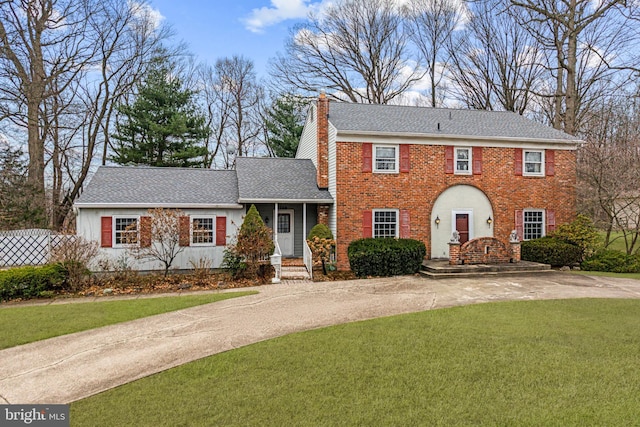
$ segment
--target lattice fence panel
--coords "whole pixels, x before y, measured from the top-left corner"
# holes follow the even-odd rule
[[[75,239],[75,236],[53,234],[48,230],[15,230],[17,231],[3,232],[0,233],[0,267],[11,267],[29,265],[41,265],[45,264],[49,261],[51,250],[70,239]]]

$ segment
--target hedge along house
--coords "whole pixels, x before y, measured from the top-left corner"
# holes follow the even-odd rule
[[[179,241],[182,251],[173,263],[172,268],[189,269],[200,260],[210,260],[213,268],[221,267],[224,250],[233,241],[250,205],[255,204],[266,224],[274,230],[274,240],[278,241],[284,256],[302,257],[305,238],[308,232],[328,210],[333,201],[328,191],[317,189],[315,168],[311,161],[302,159],[238,158],[235,171],[187,168],[117,167],[103,166],[99,168],[74,206],[76,212],[77,234],[100,245],[100,259],[107,262],[111,269],[125,263],[137,270],[162,270],[160,262],[135,260],[129,252],[131,240],[136,241],[136,245],[152,245],[144,223],[150,221],[148,210],[153,208],[180,209],[183,213],[179,220]]]
[[[351,241],[365,237],[405,237],[424,241],[429,258],[449,258],[449,240],[455,230],[459,232],[461,243],[476,238],[492,236],[506,242],[512,230],[516,230],[520,239],[527,240],[543,236],[554,229],[556,224],[571,221],[575,215],[576,151],[579,140],[569,135],[510,112],[481,111],[331,102],[322,94],[309,111],[296,157],[310,159],[316,167],[318,187],[328,189],[334,201],[329,210],[328,223],[336,239],[338,268],[348,269],[347,248]]]

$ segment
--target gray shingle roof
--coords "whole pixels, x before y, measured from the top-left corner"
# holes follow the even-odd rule
[[[283,201],[318,201],[331,202],[332,198],[328,191],[318,189],[316,181],[316,168],[309,159],[261,158],[245,158],[236,158],[236,169],[238,177],[239,202],[247,202],[264,200]]]
[[[169,207],[176,205],[233,205],[238,205],[238,185],[235,171],[188,168],[131,167],[100,166],[96,172],[82,194],[76,202],[76,206],[81,206],[85,204],[98,204],[102,205],[121,204],[139,207],[146,207],[152,205],[163,205]]]
[[[400,133],[421,134],[432,136],[453,136],[483,138],[513,138],[533,140],[551,140],[572,143],[579,142],[578,138],[510,112],[450,109],[387,105],[361,104],[337,102],[331,102],[329,108],[329,120],[338,131],[354,132],[402,134]]]

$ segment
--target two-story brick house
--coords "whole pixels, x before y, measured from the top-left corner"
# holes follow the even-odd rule
[[[318,187],[329,191],[335,203],[328,206],[328,224],[337,239],[337,261],[340,269],[348,269],[347,248],[351,241],[364,237],[408,237],[426,242],[428,258],[448,258],[448,243],[454,230],[459,231],[461,243],[477,237],[495,237],[506,241],[512,230],[517,230],[520,239],[526,240],[543,236],[554,229],[557,224],[570,221],[575,214],[576,151],[578,139],[513,113],[331,102],[322,94],[309,112],[296,157],[312,160],[317,169]]]

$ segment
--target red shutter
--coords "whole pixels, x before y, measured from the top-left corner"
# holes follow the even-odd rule
[[[554,150],[546,150],[545,153],[545,172],[547,176],[554,176],[555,174],[555,154]]]
[[[372,172],[372,144],[370,143],[363,143],[362,146],[362,172]]]
[[[482,158],[483,148],[481,147],[473,147],[472,151],[473,163],[473,173],[474,175],[478,175],[482,174]]]
[[[112,217],[101,217],[101,247],[112,247]]]
[[[448,174],[453,174],[454,172],[454,147],[452,146],[446,146],[445,149],[445,173]]]
[[[222,216],[216,216],[216,246],[226,246],[226,217]]]
[[[516,210],[515,213],[515,229],[517,233],[518,237],[519,240],[523,240],[524,233],[523,218],[523,210]]]
[[[149,216],[141,216],[140,219],[140,247],[150,247],[152,240],[152,218]]]
[[[373,237],[372,216],[372,210],[362,211],[362,218],[363,238],[368,238]]]
[[[546,210],[546,226],[547,234],[550,234],[554,232],[556,227],[555,211],[553,210]]]
[[[523,158],[522,149],[517,147],[514,151],[515,173],[516,176],[522,176],[523,174]]]
[[[408,210],[401,210],[400,213],[400,238],[410,238],[410,211]]]
[[[402,144],[398,147],[400,147],[400,172],[409,172],[410,170],[410,145],[408,144]]]
[[[183,247],[190,246],[190,216],[179,216],[179,246]]]

